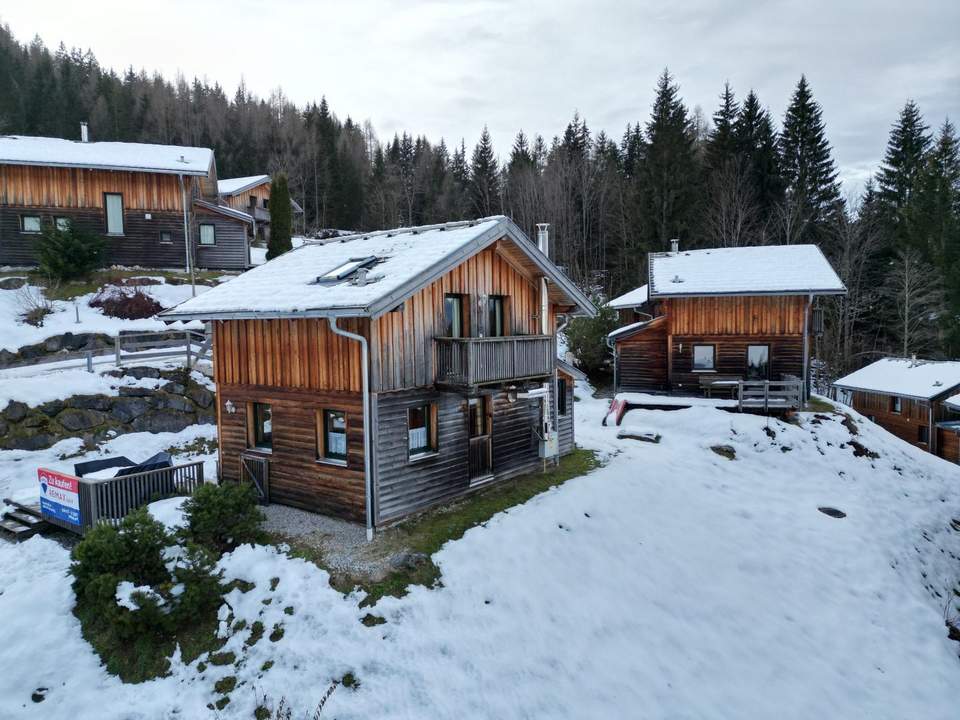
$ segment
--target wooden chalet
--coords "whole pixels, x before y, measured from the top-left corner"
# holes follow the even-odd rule
[[[834,384],[836,399],[848,405],[903,440],[955,463],[960,463],[960,361],[929,361],[912,358],[884,358],[837,380]]]
[[[106,238],[104,263],[162,268],[189,267],[243,269],[250,267],[249,244],[254,225],[251,215],[219,204],[215,158],[210,149],[133,143],[72,141],[59,138],[0,136],[0,265],[27,265],[36,264],[36,244],[45,226],[70,224]]]
[[[199,319],[213,323],[221,474],[224,480],[254,480],[265,500],[366,522],[368,530],[489,483],[538,468],[543,460],[573,449],[573,382],[577,371],[557,361],[556,329],[571,316],[596,312],[589,300],[547,257],[545,236],[540,250],[505,216],[472,221],[377,232],[308,243],[162,314],[166,319]]]
[[[680,251],[675,240],[671,252],[651,253],[648,259],[648,283],[615,300],[622,319],[633,321],[609,334],[608,341],[614,351],[616,392],[666,393],[693,395],[736,387],[739,381],[807,380],[811,337],[819,331],[820,320],[813,307],[816,296],[845,293],[845,287],[819,249],[812,245],[744,247]]]
[[[255,222],[255,240],[264,243],[269,242],[270,220],[270,199],[272,179],[268,174],[218,180],[218,190],[222,204],[251,215]],[[294,217],[302,217],[303,209],[291,198],[291,207]]]

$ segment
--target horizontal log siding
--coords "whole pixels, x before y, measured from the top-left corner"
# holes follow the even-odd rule
[[[487,300],[490,295],[506,296],[507,334],[537,334],[540,330],[534,317],[539,311],[539,289],[491,247],[469,259],[407,300],[399,311],[386,313],[374,321],[372,327],[372,390],[384,392],[432,385],[435,380],[435,353],[433,337],[443,335],[444,319],[444,296],[450,293],[469,295],[469,306],[465,311],[470,336],[487,335]]]
[[[376,440],[377,476],[376,513],[378,523],[389,521],[465,493],[469,490],[467,407],[466,399],[462,396],[425,389],[377,394],[377,434]],[[411,461],[409,457],[407,413],[409,409],[427,403],[435,403],[437,407],[437,453],[430,457]]]
[[[749,345],[769,345],[770,380],[780,380],[784,374],[802,378],[803,358],[803,336],[756,336],[748,337],[716,336],[673,336],[672,341],[672,366],[671,387],[677,391],[698,394],[700,390],[700,378],[707,373],[693,371],[693,346],[703,344],[715,346],[715,375],[735,375],[745,378],[747,369],[747,349]]]
[[[327,320],[315,319],[277,320],[236,320],[216,322],[214,354],[218,381],[222,383],[304,390],[326,390],[352,392],[362,392],[360,343],[331,333]],[[358,319],[341,319],[339,325],[348,331],[365,334],[369,322]]]
[[[928,445],[919,443],[919,426],[929,426],[929,402],[907,398],[901,398],[901,414],[890,412],[892,395],[857,391],[853,393],[851,406],[863,415],[872,416],[877,424],[905,441],[926,450]]]
[[[665,303],[670,322],[670,333],[676,336],[685,335],[741,335],[760,336],[783,335],[802,335],[804,327],[804,313],[808,299],[803,296],[737,296],[727,297],[674,298]]]
[[[183,235],[183,219],[181,213],[153,212],[150,220],[145,219],[143,212],[124,212],[124,235],[120,237],[105,235],[105,215],[103,210],[79,210],[47,207],[37,208],[24,208],[0,206],[0,264],[28,265],[37,263],[36,247],[41,235],[21,233],[21,215],[40,215],[42,224],[52,224],[57,216],[69,218],[78,228],[103,237],[106,241],[103,265],[115,264],[178,268],[186,265]],[[160,244],[160,232],[170,232],[172,240],[169,244]]]
[[[193,215],[191,232],[193,237],[198,267],[224,269],[246,269],[249,265],[248,239],[251,227],[248,223],[219,214],[206,211],[201,208],[196,208]],[[215,246],[199,245],[199,227],[201,223],[215,225]]]
[[[169,174],[30,166],[0,165],[0,204],[19,206],[68,208],[79,209],[104,207],[104,193],[123,193],[125,210],[162,211],[182,211],[182,199],[178,176]],[[184,177],[184,184],[190,197],[193,177]]]
[[[617,390],[627,392],[660,392],[668,389],[667,365],[667,324],[663,321],[659,321],[641,332],[625,338],[617,343]]]
[[[495,476],[499,478],[535,469],[540,466],[539,453],[539,441],[535,432],[539,429],[540,413],[540,400],[518,400],[512,403],[508,399],[507,393],[501,392],[492,397],[493,409],[492,444],[493,468]]]
[[[956,463],[960,463],[960,431],[951,429],[937,428],[937,454],[950,462]]]
[[[221,384],[218,387],[220,455],[222,477],[228,481],[239,481],[239,462],[242,452],[257,452],[247,449],[247,402],[262,402],[271,404],[272,417],[273,453],[262,453],[269,461],[270,501],[361,522],[365,519],[362,397],[359,393],[313,392],[293,392],[264,388]],[[337,409],[346,412],[347,428],[347,467],[341,467],[316,461],[316,412],[322,409]],[[228,399],[236,406],[233,414],[222,409]]]
[[[558,417],[555,412],[556,404],[553,405],[554,410],[553,414],[557,428],[559,440],[559,447],[561,455],[569,454],[574,448],[574,413],[575,409],[574,402],[574,388],[575,382],[573,378],[562,373],[559,373],[559,377],[567,381],[566,401],[567,413]]]

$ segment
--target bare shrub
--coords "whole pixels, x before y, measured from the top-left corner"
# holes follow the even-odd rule
[[[90,301],[89,306],[100,308],[105,315],[116,318],[132,320],[152,317],[163,310],[163,306],[153,298],[142,291],[139,287],[129,288],[124,288],[112,285],[103,287]]]
[[[31,285],[24,285],[16,291],[16,303],[19,310],[19,316],[21,320],[35,327],[43,327],[45,317],[53,312],[53,305],[45,296],[43,288]]]

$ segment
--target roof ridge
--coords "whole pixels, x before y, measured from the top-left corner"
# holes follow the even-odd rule
[[[364,232],[359,232],[346,235],[322,239],[307,239],[303,246],[310,245],[324,245],[336,242],[343,242],[380,237],[390,237],[394,235],[409,234],[417,234],[437,230],[442,230],[465,227],[470,227],[494,220],[500,221],[507,220],[506,216],[497,215],[471,220],[452,221],[426,225],[405,227]]]

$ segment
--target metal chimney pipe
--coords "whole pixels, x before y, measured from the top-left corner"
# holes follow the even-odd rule
[[[548,231],[549,225],[548,223],[537,223],[537,243],[539,248],[543,254],[549,257],[549,235]]]
[[[672,254],[679,254],[679,239],[670,239],[671,251]]]
[[[80,122],[80,130],[81,142],[85,143],[89,142],[88,126],[87,122]]]

